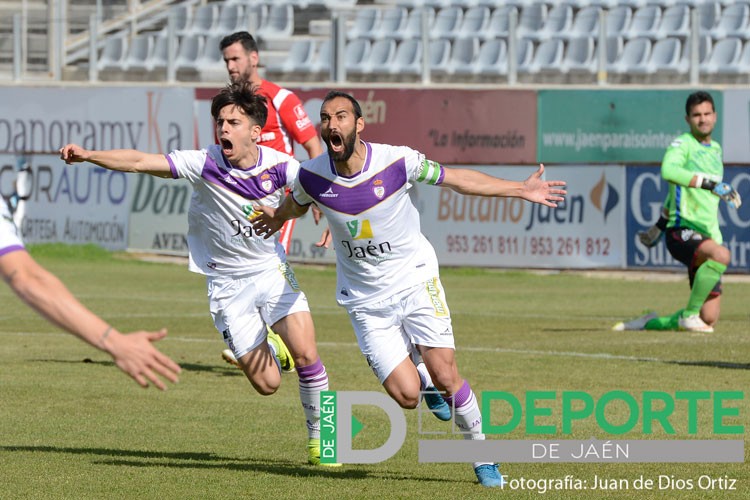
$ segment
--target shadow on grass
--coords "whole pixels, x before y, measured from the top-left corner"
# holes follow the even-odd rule
[[[750,363],[741,363],[718,361],[662,361],[665,363],[686,366],[695,366],[717,368],[743,370],[750,370]]]
[[[264,459],[227,457],[216,455],[212,453],[168,452],[99,448],[39,446],[0,446],[0,453],[24,452],[87,455],[103,457],[91,463],[116,466],[139,467],[168,467],[182,469],[218,469],[245,472],[257,472],[296,477],[324,477],[354,479],[368,479],[377,478],[393,480],[421,481],[455,483],[455,479],[396,474],[388,471],[376,471],[366,470],[360,465],[346,465],[339,468],[320,467],[286,461]]]

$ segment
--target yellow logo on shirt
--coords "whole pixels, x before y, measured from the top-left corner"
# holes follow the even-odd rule
[[[369,219],[365,219],[361,221],[357,220],[348,221],[346,224],[352,238],[356,240],[359,239],[366,239],[373,238],[373,232],[370,223]]]

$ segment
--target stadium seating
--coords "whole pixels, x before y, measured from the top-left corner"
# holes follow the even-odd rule
[[[476,59],[472,66],[472,74],[486,76],[507,75],[508,63],[507,42],[503,39],[491,39],[483,42],[480,46],[478,54]]]
[[[430,37],[434,39],[456,38],[459,32],[463,18],[463,10],[459,7],[452,6],[440,9],[437,13],[435,19],[430,28]]]
[[[747,75],[750,75],[750,41],[746,41],[739,57],[734,64],[728,65],[722,65],[718,70],[718,74],[739,76],[747,78]],[[748,80],[744,80],[745,83]]]
[[[542,28],[537,31],[523,34],[527,37],[538,41],[542,41],[554,38],[559,38],[565,36],[570,30],[572,26],[574,17],[573,8],[567,4],[559,4],[552,8],[549,12],[544,21]]]
[[[508,5],[495,9],[492,13],[489,21],[485,29],[479,32],[479,36],[484,40],[489,40],[495,38],[507,37],[509,28],[509,17],[511,10],[515,11],[517,14],[517,8]]]
[[[519,66],[519,71],[533,74],[544,73],[559,73],[564,57],[564,41],[558,38],[552,38],[542,41],[534,52],[532,61],[527,65]]]
[[[190,26],[183,30],[181,34],[188,36],[203,35],[208,35],[214,32],[218,23],[220,11],[218,4],[211,4],[201,5],[195,9]]]
[[[348,30],[347,35],[348,39],[366,38],[368,39],[377,38],[377,32],[382,16],[383,10],[375,7],[368,8],[362,8],[357,11],[352,28]]]
[[[197,35],[188,35],[182,37],[179,42],[177,53],[175,60],[175,70],[182,71],[186,70],[191,71],[198,71],[199,68],[197,64],[202,55],[205,41],[203,36]]]
[[[294,33],[294,10],[291,4],[273,3],[269,9],[265,21],[258,28],[256,32],[258,38],[267,40],[272,39],[287,39]]]
[[[224,4],[221,8],[218,20],[216,27],[216,31],[223,34],[227,34],[248,29],[247,15],[243,6],[234,4]]]
[[[473,69],[473,64],[479,53],[480,43],[476,36],[471,38],[463,38],[453,41],[450,54],[450,59],[447,65],[446,71],[448,75],[457,74],[471,74]]]
[[[146,71],[148,68],[148,62],[154,50],[154,37],[149,35],[140,35],[131,39],[127,56],[124,62],[124,66],[126,70]]]
[[[347,73],[362,73],[367,67],[367,61],[369,57],[371,49],[371,44],[370,40],[360,38],[348,42],[346,46],[345,57],[345,68]]]
[[[523,6],[518,19],[517,35],[520,37],[535,37],[538,32],[543,29],[548,9],[547,4],[538,2],[533,2]]]
[[[684,82],[690,71],[692,43],[692,13],[697,10],[700,76],[708,82],[736,81],[743,76],[745,44],[750,38],[750,0],[510,0],[503,2],[492,0],[188,0],[167,5],[153,20],[122,24],[121,29],[100,37],[97,67],[110,78],[163,80],[168,61],[167,18],[174,19],[174,53],[171,57],[178,72],[199,72],[202,82],[225,81],[224,63],[217,46],[222,37],[239,30],[250,30],[258,41],[265,72],[312,81],[328,77],[332,64],[331,13],[345,16],[345,61],[347,72],[358,81],[411,81],[422,72],[421,54],[430,52],[429,68],[438,80],[462,82],[487,81],[507,75],[509,48],[517,47],[516,69],[525,82],[596,82],[600,52],[604,49],[608,75],[617,83],[665,83]],[[0,33],[0,64],[12,61],[12,44]],[[422,47],[422,15],[427,15],[429,47]],[[606,47],[599,47],[601,15],[605,14]],[[510,40],[512,16],[516,19],[515,40]],[[79,49],[81,62],[87,62],[88,51]],[[178,80],[192,76],[178,75]]]
[[[393,35],[398,39],[403,40],[413,38],[421,38],[422,28],[422,17],[426,12],[428,26],[431,26],[435,19],[435,9],[428,7],[420,9],[414,9],[409,12],[408,18],[403,29]]]
[[[487,29],[490,21],[491,13],[489,8],[485,6],[475,6],[468,9],[463,17],[463,19],[457,33],[457,38],[471,38],[475,37],[480,33]]]
[[[634,13],[630,24],[627,29],[623,33],[626,39],[642,37],[656,39],[661,19],[661,10],[659,6],[653,5],[647,5],[640,8]]]
[[[407,39],[402,41],[398,44],[397,48],[390,71],[390,75],[417,75],[421,74],[422,46],[421,40],[417,39]]]
[[[124,62],[126,58],[128,47],[126,36],[122,35],[121,36],[109,37],[105,42],[104,48],[97,64],[98,71],[103,72],[126,69]]]
[[[214,78],[218,77],[223,79],[226,75],[226,66],[223,59],[223,55],[219,47],[221,39],[226,35],[223,32],[218,34],[205,37],[202,53],[195,62],[198,71],[203,75]]]
[[[634,38],[625,43],[621,56],[614,62],[608,64],[607,71],[612,74],[621,76],[630,74],[645,73],[645,69],[651,54],[652,44],[648,38]]]
[[[712,37],[716,40],[731,37],[750,38],[750,33],[748,32],[750,21],[750,3],[734,3],[725,7],[722,11],[721,16],[716,25],[711,31]]]
[[[361,69],[363,74],[369,74],[384,75],[388,73],[390,67],[393,62],[396,52],[397,42],[393,39],[381,39],[373,42],[367,59],[363,64]]]
[[[373,33],[373,37],[379,39],[393,37],[393,33],[398,33],[405,29],[408,19],[408,11],[405,7],[399,6],[384,11],[381,16],[380,23]]]
[[[700,66],[700,72],[708,74],[716,74],[726,72],[726,68],[737,66],[739,61],[742,49],[742,41],[738,38],[728,38],[717,41],[714,45],[708,60]]]
[[[684,4],[678,4],[667,8],[664,12],[655,37],[660,39],[670,37],[677,37],[684,41],[690,34],[690,8]]]
[[[314,40],[310,39],[302,39],[294,42],[291,47],[286,58],[274,60],[266,66],[267,71],[274,73],[279,73],[288,74],[297,72],[306,73],[312,72],[313,63],[316,53],[316,44]]]
[[[569,39],[579,39],[583,37],[594,37],[598,36],[600,16],[602,10],[600,6],[593,5],[589,5],[582,8],[576,13],[570,29],[559,35]]]
[[[608,36],[622,36],[626,34],[632,20],[632,10],[626,6],[618,6],[608,11],[606,19],[606,31]]]
[[[590,36],[583,36],[568,40],[567,47],[564,57],[559,67],[562,74],[581,74],[589,76],[595,73],[597,61],[595,60],[596,52],[596,43],[594,37]]]

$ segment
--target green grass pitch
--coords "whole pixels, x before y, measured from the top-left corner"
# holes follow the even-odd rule
[[[257,395],[239,371],[219,359],[224,346],[209,317],[203,277],[188,272],[184,264],[140,262],[129,256],[85,248],[36,247],[31,250],[41,263],[57,274],[84,303],[123,331],[169,327],[169,336],[157,346],[183,366],[181,381],[166,392],[140,388],[114,367],[108,356],[55,329],[19,301],[6,286],[0,287],[0,498],[140,499],[333,498],[537,498],[539,490],[490,491],[479,487],[469,464],[418,464],[416,412],[406,412],[409,432],[402,449],[383,463],[327,469],[306,466],[306,436],[295,374],[285,374],[280,391],[270,398]],[[454,321],[459,369],[478,395],[485,391],[509,391],[522,400],[526,391],[584,390],[596,396],[616,389],[639,395],[644,391],[745,391],[750,385],[750,283],[730,279],[726,281],[721,322],[713,335],[668,332],[611,332],[612,323],[639,315],[647,307],[666,313],[678,309],[688,297],[686,280],[648,280],[584,276],[579,273],[548,273],[446,268],[441,274]],[[750,470],[746,463],[708,464],[665,464],[505,463],[500,470],[509,477],[535,480],[573,477],[591,481],[595,474],[605,479],[669,478],[693,482],[693,489],[664,488],[647,491],[548,491],[543,498],[750,498]],[[311,303],[321,357],[328,370],[332,390],[383,391],[360,354],[346,314],[333,300],[335,277],[333,268],[297,266],[296,274]],[[687,435],[685,410],[678,409],[673,417],[677,435],[668,436],[659,428],[648,437],[639,430],[618,436],[604,435],[590,418],[576,425],[571,435],[528,436],[522,427],[498,439],[715,439],[709,409],[700,409],[697,435]],[[387,438],[384,414],[365,406],[358,418],[366,427],[355,439],[355,446],[374,449]],[[745,434],[728,438],[744,440],[746,462],[750,407],[747,397],[736,405],[741,415],[727,423],[746,426]],[[736,479],[734,491],[699,489],[699,477]],[[427,430],[445,430],[437,421],[424,421]],[[543,419],[543,423],[560,425],[557,416]],[[612,420],[625,418],[615,406]],[[560,405],[551,403],[556,416]]]

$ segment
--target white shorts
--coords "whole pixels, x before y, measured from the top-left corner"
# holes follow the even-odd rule
[[[304,293],[300,290],[292,269],[288,264],[284,263],[278,267],[250,276],[239,277],[223,276],[207,276],[207,285],[210,310],[215,326],[222,336],[226,344],[238,358],[248,353],[267,339],[266,325],[271,326],[281,319],[294,313],[304,311],[309,312],[308,302]]]
[[[371,368],[382,384],[390,374],[405,358],[413,353],[415,344],[430,347],[455,348],[450,314],[441,282],[437,276],[431,280],[398,293],[382,301],[351,308],[348,312],[361,350]]]

